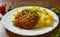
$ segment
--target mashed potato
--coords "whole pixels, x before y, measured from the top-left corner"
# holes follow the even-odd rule
[[[42,13],[38,12],[38,13],[40,17],[38,22],[35,27],[32,28],[36,28],[47,27],[52,26],[53,20],[53,18],[51,14],[46,10],[40,9]]]

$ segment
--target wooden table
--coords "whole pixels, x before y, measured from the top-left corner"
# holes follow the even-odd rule
[[[0,5],[3,4],[7,4],[7,8],[10,4],[13,8],[24,6],[39,6],[47,8],[55,7],[56,8],[60,11],[60,0],[0,0]],[[20,35],[13,33],[6,29],[6,31],[9,36],[10,37],[52,37],[50,36],[54,34],[59,30],[60,26],[60,22],[59,21],[59,25],[52,31],[42,35],[32,36],[26,36]],[[58,14],[57,14],[59,18],[60,21],[60,15]],[[5,13],[4,12],[4,14],[5,14]]]

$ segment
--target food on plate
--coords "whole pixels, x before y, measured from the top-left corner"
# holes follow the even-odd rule
[[[53,20],[53,18],[51,14],[46,10],[39,7],[33,7],[29,8],[25,8],[21,10],[18,10],[14,13],[13,18],[13,22],[16,26],[26,29],[33,29],[45,27],[49,27],[52,26]]]
[[[50,11],[51,9],[54,13],[59,14],[60,14],[59,10],[58,10],[55,8],[51,8]]]
[[[34,27],[32,26],[35,26],[39,19],[39,15],[35,12],[32,10],[22,10],[22,11],[17,13],[14,19],[15,19],[14,22],[17,26],[20,26],[26,29],[30,29]]]

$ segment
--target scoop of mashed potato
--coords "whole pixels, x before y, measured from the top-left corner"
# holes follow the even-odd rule
[[[51,14],[46,10],[41,9],[43,10],[41,12],[43,13],[38,13],[40,18],[39,19],[38,23],[32,28],[39,28],[44,27],[48,27],[52,26],[53,20],[53,18]]]

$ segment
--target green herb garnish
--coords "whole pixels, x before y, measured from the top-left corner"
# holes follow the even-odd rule
[[[60,35],[60,29],[56,34],[52,35],[52,37],[59,37]]]
[[[3,17],[0,17],[0,21],[2,18]]]
[[[33,14],[35,15],[31,16],[32,19],[36,18],[37,15]]]
[[[56,13],[60,13],[59,10],[58,10],[55,8],[51,8],[52,11]]]
[[[12,10],[12,7],[10,5],[8,8],[8,11]]]

